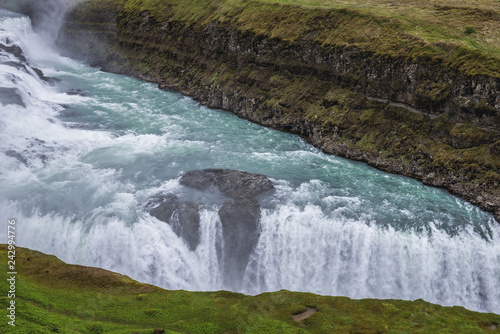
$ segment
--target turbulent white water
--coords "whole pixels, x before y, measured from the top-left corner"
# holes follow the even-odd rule
[[[294,136],[260,127],[225,112],[208,109],[185,97],[156,89],[155,85],[100,71],[59,55],[46,47],[42,38],[31,30],[28,18],[0,10],[0,224],[5,232],[8,218],[17,220],[17,241],[19,245],[56,255],[67,262],[101,267],[128,275],[135,279],[171,289],[206,290],[225,289],[222,266],[217,254],[222,232],[216,201],[195,194],[178,182],[179,175],[190,170],[208,168],[229,168],[264,174],[272,178],[277,191],[262,200],[259,240],[246,269],[241,291],[248,293],[285,289],[362,298],[422,299],[444,305],[461,305],[473,310],[500,313],[500,229],[490,215],[457,198],[408,178],[385,174],[362,164],[323,154]],[[172,193],[201,203],[200,243],[193,252],[168,224],[151,216],[144,208],[150,196]],[[45,76],[59,81],[43,79],[35,69],[40,69]],[[0,242],[5,243],[8,235],[0,232]]]

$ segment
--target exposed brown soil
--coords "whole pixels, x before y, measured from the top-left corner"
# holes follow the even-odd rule
[[[297,322],[301,322],[306,319],[308,318],[315,313],[318,312],[315,308],[309,308],[308,306],[307,310],[301,313],[294,315],[292,315],[292,318]]]

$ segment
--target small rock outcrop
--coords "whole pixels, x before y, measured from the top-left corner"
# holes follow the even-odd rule
[[[221,255],[223,266],[223,277],[225,285],[235,289],[240,287],[250,257],[257,243],[259,235],[260,206],[257,199],[258,196],[274,189],[272,182],[264,175],[226,169],[207,169],[187,172],[180,179],[180,184],[199,190],[206,190],[212,186],[217,188],[223,195],[232,198],[224,202],[218,213],[221,221],[223,233],[223,250]]]
[[[217,245],[219,260],[222,265],[224,285],[234,289],[239,289],[241,285],[247,264],[259,238],[259,223],[261,215],[258,197],[274,189],[272,182],[265,175],[227,169],[206,169],[187,172],[180,177],[180,184],[198,191],[208,191],[212,188],[217,189],[225,198],[218,201],[221,206],[218,212],[222,227],[222,243]],[[168,194],[151,198],[146,207],[152,216],[171,225],[175,233],[185,240],[191,250],[195,250],[200,241],[200,219],[199,208],[207,203],[197,203],[180,200],[176,195]]]
[[[259,174],[255,174],[242,171],[225,169],[207,169],[203,170],[196,170],[185,173],[180,180],[181,184],[189,187],[201,190],[205,190],[211,186],[217,187],[221,192],[224,195],[231,198],[253,198],[267,191],[274,189],[272,183],[265,175]]]
[[[150,200],[147,206],[151,215],[162,221],[169,223],[176,234],[185,240],[191,250],[195,250],[199,243],[200,239],[199,229],[200,223],[200,216],[198,211],[199,207],[197,203],[180,201],[175,195],[171,194],[166,194],[168,195],[156,197]]]
[[[0,51],[3,51],[7,53],[11,54],[17,58],[22,62],[26,63],[27,61],[26,57],[25,56],[21,47],[16,45],[7,45],[0,43]]]
[[[7,150],[5,153],[6,156],[10,157],[15,158],[19,161],[25,165],[28,165],[28,160],[22,155],[16,151],[14,150]]]

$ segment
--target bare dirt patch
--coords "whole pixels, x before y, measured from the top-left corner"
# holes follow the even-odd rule
[[[301,313],[294,315],[292,315],[292,318],[297,322],[301,322],[306,319],[310,317],[313,314],[317,312],[318,312],[317,309],[308,307],[307,310]]]

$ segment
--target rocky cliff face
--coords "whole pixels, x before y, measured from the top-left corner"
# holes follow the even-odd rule
[[[322,20],[334,20],[343,13],[318,11],[317,26],[310,26],[308,31],[293,40],[278,38],[264,32],[247,29],[230,17],[236,13],[226,13],[226,18],[202,22],[177,20],[175,7],[166,6],[161,17],[133,7],[124,6],[122,1],[83,2],[67,14],[67,21],[60,33],[59,43],[69,53],[109,71],[127,74],[158,83],[161,88],[177,90],[215,108],[221,108],[263,125],[299,134],[324,151],[365,162],[387,171],[406,175],[423,180],[427,184],[443,187],[500,217],[500,75],[485,75],[473,74],[445,65],[445,61],[430,58],[393,56],[360,49],[353,45],[331,45],[318,42]]]

